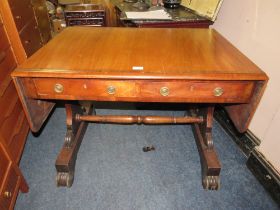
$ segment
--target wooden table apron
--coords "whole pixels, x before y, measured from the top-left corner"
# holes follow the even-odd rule
[[[66,121],[67,129],[64,145],[56,161],[57,177],[57,185],[70,187],[73,183],[76,157],[88,122],[99,122],[133,124],[175,124],[192,123],[202,166],[202,184],[205,189],[220,189],[220,172],[221,166],[213,144],[212,135],[212,129],[213,115],[215,104],[223,104],[237,129],[241,132],[246,131],[266,86],[268,79],[266,74],[234,47],[216,31],[211,29],[172,29],[96,28],[72,27],[65,30],[21,65],[13,72],[12,76],[32,131],[37,132],[42,126],[55,104],[56,100],[64,100],[66,104]],[[188,103],[196,105],[187,115],[179,117],[161,116],[104,116],[96,115],[90,101],[137,102],[153,102]],[[80,100],[80,104],[74,102]]]

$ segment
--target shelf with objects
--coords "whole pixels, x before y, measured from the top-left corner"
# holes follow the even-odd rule
[[[107,23],[106,13],[107,7],[105,1],[99,0],[101,1],[89,0],[61,0],[55,1],[48,2],[49,12],[51,17],[53,30],[53,34],[55,35],[61,32],[65,28],[71,26],[84,26],[97,27],[101,27],[111,25]]]

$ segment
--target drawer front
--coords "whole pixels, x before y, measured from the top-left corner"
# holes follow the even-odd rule
[[[22,43],[26,53],[28,57],[29,57],[38,50],[38,49],[42,47],[41,39],[37,24],[35,18],[33,17],[32,19],[24,29],[19,33],[20,37]]]
[[[84,12],[67,12],[69,11],[65,12],[65,15],[66,19],[69,18],[96,18],[101,17],[101,18],[105,17],[105,13],[104,11],[100,11]]]
[[[103,18],[81,18],[79,19],[67,19],[66,24],[67,22],[67,26],[83,25],[92,26],[104,26],[105,24],[105,22]]]
[[[15,69],[16,65],[16,62],[13,55],[11,48],[7,49],[9,50],[3,51],[5,56],[3,60],[0,64],[0,97],[2,96],[7,87],[11,81],[11,75],[10,77],[11,72]]]
[[[140,93],[143,98],[151,98],[160,99],[164,98],[168,101],[169,98],[176,99],[180,101],[197,102],[209,102],[207,103],[216,102],[221,102],[225,103],[234,102],[248,102],[251,96],[254,86],[253,82],[223,82],[217,81],[206,82],[194,81],[189,81],[185,82],[142,82],[140,89],[141,93]]]
[[[29,130],[29,126],[24,114],[24,112],[22,111],[19,117],[19,119],[17,123],[16,122],[17,127],[14,130],[12,136],[12,138],[8,147],[12,160],[14,160],[18,163],[20,159],[22,153],[23,147],[24,149],[25,140],[27,136]]]
[[[38,96],[45,98],[45,97],[50,98],[65,99],[63,98],[72,99],[84,99],[91,98],[95,99],[100,97],[101,98],[107,98],[112,101],[115,98],[126,97],[124,98],[131,97],[135,97],[136,93],[136,89],[135,82],[131,81],[121,82],[123,81],[106,80],[106,81],[83,79],[51,79],[46,78],[42,79],[33,79],[35,85]]]
[[[30,2],[30,0],[23,0],[17,1],[19,0],[9,0],[9,4],[13,15],[16,26],[19,32],[23,29],[26,24],[26,23],[30,22],[30,21],[34,15],[32,6]]]
[[[4,209],[10,209],[12,202],[15,198],[14,198],[16,195],[16,190],[17,184],[19,180],[19,178],[14,170],[14,169],[11,168],[9,172],[8,176],[6,180],[6,182],[1,193],[0,202],[4,207]]]
[[[0,96],[0,108],[1,112],[0,119],[0,125],[2,125],[7,117],[11,115],[14,109],[16,104],[19,100],[19,99],[17,96],[17,95],[13,82],[11,81],[5,92],[1,98]]]
[[[8,39],[4,28],[3,25],[0,24],[0,64],[2,60],[3,61],[4,56],[3,55],[4,51],[9,47],[9,41]]]
[[[0,164],[1,168],[0,173],[0,186],[3,183],[6,172],[8,170],[9,162],[8,158],[7,157],[2,149],[2,147],[0,147]]]
[[[26,79],[24,83],[26,87],[28,95],[31,97],[44,99],[59,99],[82,100],[94,100],[123,101],[156,102],[188,102],[193,103],[197,102],[204,103],[244,103],[249,102],[254,88],[254,82],[246,81],[212,81],[208,82],[198,81],[165,81],[167,82],[157,81],[140,80],[136,81],[132,80],[125,80],[121,81],[115,80],[66,79],[65,79],[36,78],[38,79]]]
[[[1,137],[5,140],[7,145],[9,145],[11,142],[13,135],[14,130],[18,128],[14,127],[16,126],[19,119],[22,109],[20,101],[18,100],[12,110],[9,116],[8,114],[4,119],[3,122],[0,126],[0,133]]]

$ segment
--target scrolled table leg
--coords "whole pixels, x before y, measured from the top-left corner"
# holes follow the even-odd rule
[[[80,105],[72,104],[66,104],[66,119],[67,131],[64,140],[64,144],[58,156],[55,164],[57,172],[56,178],[56,182],[57,186],[70,187],[72,186],[74,180],[74,176],[76,160],[78,151],[87,128],[88,122],[83,122],[77,121],[75,118],[76,114],[91,114],[93,110],[91,104],[88,104],[85,108]]]
[[[214,107],[211,106],[207,107],[202,107],[197,110],[191,110],[191,116],[202,116],[204,120],[203,123],[193,123],[193,131],[195,138],[198,150],[200,157],[201,166],[202,170],[202,184],[204,189],[209,190],[220,190],[220,175],[221,165],[216,152],[214,148],[214,144],[212,138],[212,129],[213,117]]]

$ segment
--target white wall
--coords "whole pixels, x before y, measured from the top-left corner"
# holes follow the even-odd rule
[[[224,0],[223,4],[213,27],[222,34],[255,63],[269,75],[270,79],[267,88],[259,106],[251,123],[249,129],[262,141],[259,149],[280,173],[280,0]]]

